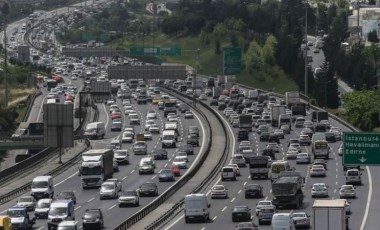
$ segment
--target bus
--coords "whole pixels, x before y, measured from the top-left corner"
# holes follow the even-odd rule
[[[272,182],[278,178],[280,173],[284,171],[290,171],[292,170],[290,166],[288,161],[279,160],[272,163],[270,170],[270,177]]]
[[[57,85],[57,81],[53,79],[48,79],[46,83],[47,85],[48,90],[50,91],[51,89],[56,87]]]
[[[312,144],[312,152],[314,155],[314,159],[320,158],[327,159],[325,160],[329,159],[329,155],[330,147],[327,141],[325,140],[315,140]]]

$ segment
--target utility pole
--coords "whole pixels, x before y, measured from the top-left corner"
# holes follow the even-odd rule
[[[307,64],[308,66],[307,53],[308,44],[307,33],[307,10],[308,0],[305,0],[305,44],[306,42],[305,51],[305,56],[304,54],[305,62],[305,74],[304,72],[305,77],[304,82],[305,80],[304,87],[305,94],[307,97],[308,93],[308,76]]]

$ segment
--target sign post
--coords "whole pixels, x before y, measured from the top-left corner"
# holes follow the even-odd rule
[[[348,132],[343,134],[343,165],[348,166],[353,165],[351,166],[368,165],[380,165],[380,159],[379,155],[380,149],[380,133],[370,133],[352,132]]]
[[[242,60],[242,51],[240,47],[229,47],[223,49],[223,74],[226,75],[234,75],[239,74],[241,70]]]

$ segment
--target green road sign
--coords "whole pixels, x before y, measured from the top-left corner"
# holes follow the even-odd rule
[[[343,138],[343,165],[380,165],[380,133],[369,133],[347,132],[349,133],[344,133]]]
[[[242,51],[240,47],[229,47],[223,49],[223,64],[224,74],[227,75],[234,75],[239,74],[241,70],[242,60]]]
[[[161,47],[160,50],[160,55],[163,56],[181,56],[181,48],[177,47]]]
[[[152,48],[146,47],[140,47],[135,46],[130,48],[130,56],[156,56],[160,54],[160,48],[156,47],[150,47]]]

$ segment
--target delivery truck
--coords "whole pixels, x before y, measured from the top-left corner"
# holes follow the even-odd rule
[[[82,153],[82,162],[79,170],[81,177],[82,188],[100,187],[102,183],[113,176],[113,163],[114,153],[112,149],[92,149]]]
[[[33,140],[40,139],[42,140],[44,136],[44,126],[42,122],[21,122],[18,129],[16,131],[11,137],[11,140],[24,140],[31,139]]]
[[[286,106],[284,105],[273,105],[271,109],[271,123],[272,127],[278,127],[279,123],[280,114],[281,115],[286,114]]]
[[[345,206],[347,201],[343,199],[339,199],[331,200],[326,199],[322,200],[315,200],[312,209],[312,230],[349,230],[348,222],[348,218],[346,215]]]

